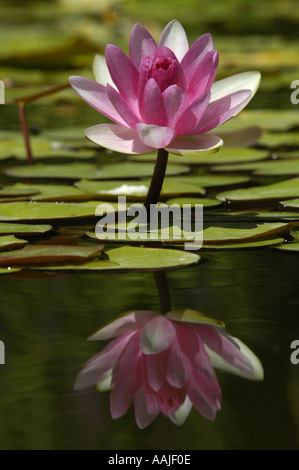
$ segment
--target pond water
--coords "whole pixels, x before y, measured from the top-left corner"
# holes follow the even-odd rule
[[[147,429],[141,431],[137,428],[132,410],[121,419],[111,420],[109,409],[108,393],[99,394],[93,389],[77,392],[73,391],[74,380],[84,362],[103,348],[102,342],[89,342],[85,339],[103,324],[127,310],[136,309],[159,309],[159,300],[152,273],[118,275],[114,274],[80,275],[68,275],[43,279],[1,278],[1,335],[6,347],[6,364],[1,367],[1,449],[235,449],[295,449],[298,442],[298,368],[290,362],[290,344],[297,337],[299,296],[296,257],[278,252],[257,250],[253,252],[208,253],[204,258],[204,262],[192,267],[166,272],[173,304],[176,308],[192,308],[202,311],[209,316],[225,320],[228,331],[242,340],[257,354],[264,366],[265,378],[263,382],[251,382],[222,372],[217,374],[223,394],[223,407],[212,424],[193,410],[183,427],[176,427],[163,416],[158,417]]]

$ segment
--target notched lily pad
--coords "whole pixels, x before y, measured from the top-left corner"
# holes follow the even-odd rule
[[[3,251],[12,250],[24,247],[28,242],[27,240],[18,239],[13,235],[9,235],[7,236],[1,236],[0,239],[0,251]]]

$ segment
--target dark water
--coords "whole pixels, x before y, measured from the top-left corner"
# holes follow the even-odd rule
[[[101,342],[89,342],[85,339],[101,326],[123,312],[133,309],[160,309],[153,273],[71,275],[40,279],[1,278],[0,289],[1,337],[6,347],[6,364],[0,367],[0,449],[7,449],[275,449],[294,449],[298,447],[298,432],[299,414],[298,397],[299,385],[298,366],[290,362],[290,344],[298,335],[299,290],[298,285],[298,257],[268,249],[263,250],[214,253],[204,254],[204,261],[195,266],[167,272],[173,306],[195,308],[212,317],[224,320],[229,332],[243,341],[257,354],[264,366],[265,378],[263,382],[251,382],[222,372],[217,374],[223,393],[223,407],[212,424],[193,410],[183,427],[177,427],[161,415],[146,429],[141,432],[137,427],[132,409],[122,418],[112,421],[109,410],[109,394],[98,394],[94,389],[81,392],[73,392],[74,380],[84,362],[104,346]]]

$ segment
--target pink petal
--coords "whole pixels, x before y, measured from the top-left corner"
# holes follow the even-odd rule
[[[122,50],[111,44],[107,44],[105,53],[107,65],[112,79],[116,86],[120,94],[130,105],[135,112],[138,109],[137,104],[138,92],[139,72],[133,63]]]
[[[203,117],[196,128],[191,133],[198,134],[204,133],[222,124],[232,117],[239,113],[246,105],[250,101],[251,97],[251,90],[241,90],[224,97],[210,104],[205,113]]]
[[[171,388],[166,382],[161,389],[156,393],[156,397],[158,405],[162,413],[167,416],[171,415],[176,412],[185,401],[186,397],[186,391],[183,389]]]
[[[139,428],[143,429],[149,425],[156,418],[160,411],[156,403],[154,411],[149,407],[147,402],[146,395],[141,387],[134,395],[134,400],[135,416],[136,422]]]
[[[181,64],[184,72],[187,85],[188,85],[198,64],[202,61],[203,57],[210,51],[214,49],[213,43],[211,35],[208,33],[201,36],[195,41],[187,52],[182,61]]]
[[[220,402],[214,400],[217,405],[216,407],[211,404],[211,399],[207,399],[202,393],[200,389],[200,382],[193,377],[192,377],[189,384],[188,391],[188,396],[192,403],[195,408],[206,418],[212,421],[215,419],[216,413],[219,408],[220,410]]]
[[[177,20],[173,20],[165,27],[161,35],[158,46],[161,47],[165,46],[172,50],[176,56],[179,61],[181,61],[187,52],[189,47],[188,40],[185,31],[183,27]]]
[[[165,380],[167,371],[168,363],[169,351],[167,350],[157,354],[144,354],[145,371],[149,387],[156,392],[161,388]]]
[[[122,127],[116,124],[101,124],[89,128],[84,131],[87,138],[101,146],[117,152],[129,154],[141,154],[151,152],[153,149],[149,146],[144,144],[138,135],[134,130]]]
[[[158,148],[162,148],[166,147],[171,143],[175,136],[175,130],[171,128],[159,126],[140,123],[141,124],[137,124],[137,130],[138,134],[144,145],[150,147],[158,149]],[[145,152],[138,152],[141,153],[147,153]]]
[[[171,321],[166,318],[162,316],[158,316],[147,323],[141,331],[140,338],[140,347],[143,354],[156,354],[169,348],[174,341],[176,337],[176,330]]]
[[[190,155],[211,154],[216,153],[222,147],[223,143],[222,139],[215,135],[211,134],[202,134],[200,135],[190,135],[178,136],[172,141],[170,145],[166,146],[166,150],[171,153],[178,155]]]
[[[217,380],[216,375],[213,369],[213,376],[212,380],[207,379],[205,375],[201,373],[198,369],[193,369],[192,378],[191,382],[193,382],[192,386],[196,387],[197,393],[201,394],[207,401],[212,407],[218,410],[221,408],[222,396],[221,390]],[[188,394],[191,399],[190,394],[188,389]]]
[[[207,109],[209,103],[210,97],[210,91],[202,95],[195,99],[191,105],[183,112],[176,123],[175,127],[177,135],[191,134],[191,133],[198,123],[204,114]]]
[[[133,331],[141,328],[149,322],[150,320],[158,315],[155,311],[135,311],[129,312],[118,318],[99,330],[94,334],[87,339],[92,340],[103,340],[119,336],[127,332]]]
[[[218,66],[218,55],[217,51],[212,50],[205,55],[202,60],[197,66],[194,71],[190,79],[188,87],[188,93],[189,99],[193,100],[199,96],[209,91],[214,81]]]
[[[189,104],[188,96],[184,90],[176,85],[171,85],[165,89],[162,95],[164,100],[164,104],[167,117],[167,126],[174,128],[177,121],[182,114],[188,106]]]
[[[159,87],[155,80],[151,77],[147,82],[144,88],[142,97],[140,101],[140,111],[142,118],[143,122],[147,124],[153,124],[159,126],[165,126],[167,123],[167,118],[164,105],[164,101]]]
[[[132,403],[133,399],[135,393],[141,385],[141,357],[139,345],[139,333],[135,333],[130,339],[120,356],[113,370],[113,376],[111,384],[113,388],[110,397],[110,407],[112,418],[117,418],[125,414]]]
[[[169,385],[176,388],[182,388],[187,382],[189,378],[191,370],[190,361],[189,362],[180,349],[179,342],[175,341],[172,346],[169,353],[168,365],[166,379]]]
[[[69,79],[71,85],[78,95],[86,101],[90,105],[98,111],[117,123],[123,125],[127,127],[126,123],[116,110],[112,104],[108,96],[106,87],[92,80],[83,77],[77,76],[70,76]]]
[[[76,379],[74,388],[77,390],[88,388],[97,384],[102,378],[105,373],[113,368],[126,345],[132,336],[132,333],[124,335],[122,338],[118,338],[110,343],[102,352],[92,357],[85,365],[79,373]]]
[[[119,114],[130,128],[135,129],[137,123],[141,121],[140,120],[136,115],[130,108],[126,103],[118,92],[108,84],[107,87],[108,96],[111,102]]]
[[[144,59],[148,56],[151,60],[152,59],[157,49],[156,43],[149,32],[145,28],[139,24],[135,24],[132,29],[130,37],[129,54],[132,61],[135,65],[139,71]]]

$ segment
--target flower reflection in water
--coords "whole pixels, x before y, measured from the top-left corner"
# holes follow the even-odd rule
[[[179,426],[185,421],[193,407],[208,419],[213,420],[220,409],[222,396],[215,372],[214,366],[252,380],[263,380],[263,369],[257,357],[239,340],[227,334],[223,324],[217,320],[210,319],[193,310],[173,310],[164,315],[151,311],[140,311],[130,312],[112,322],[91,336],[90,340],[103,340],[114,338],[103,351],[90,359],[78,375],[75,385],[76,391],[96,385],[100,391],[111,389],[110,404],[112,418],[118,418],[125,414],[134,402],[136,422],[141,429],[147,427],[161,412]]]

